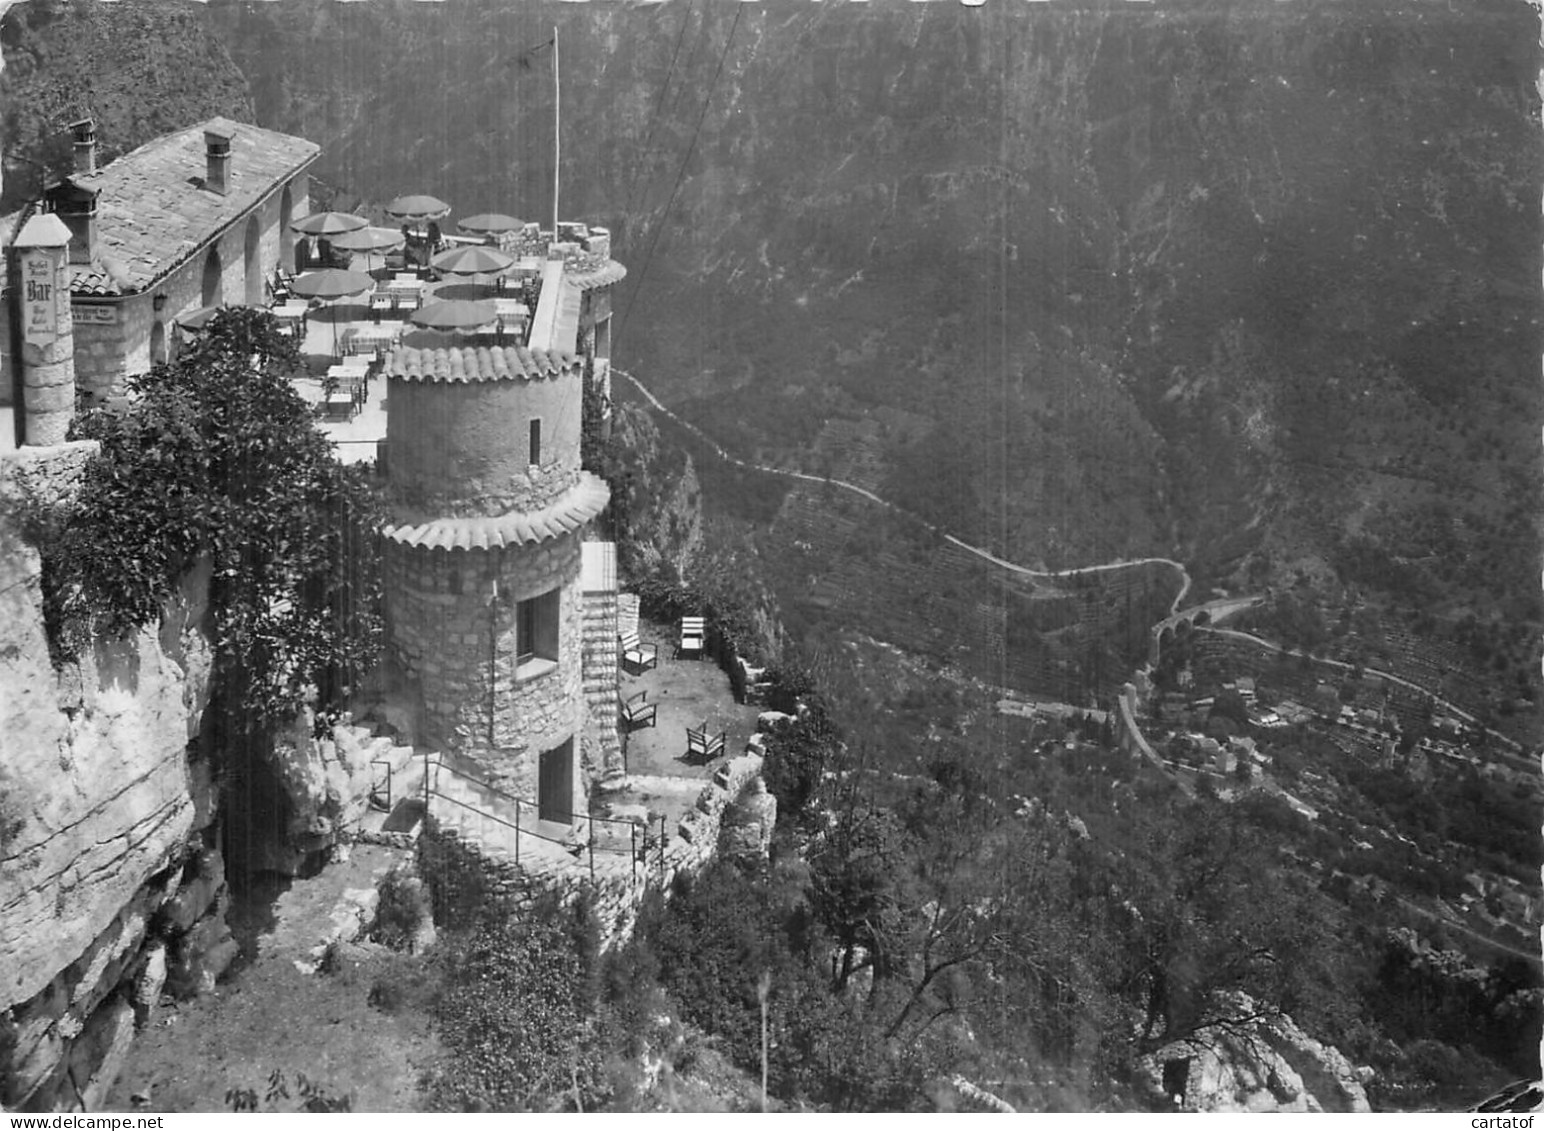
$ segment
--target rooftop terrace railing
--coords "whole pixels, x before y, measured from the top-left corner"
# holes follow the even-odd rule
[[[577,843],[570,837],[549,835],[536,827],[543,819],[539,805],[439,760],[426,767],[424,778],[425,810],[430,812],[433,799],[441,800],[514,831],[514,861],[519,867],[522,837],[529,836],[571,852]],[[582,822],[583,840],[577,846],[586,856],[591,883],[595,881],[595,854],[628,855],[633,879],[637,880],[639,864],[649,865],[650,838],[646,830],[641,838],[635,822],[571,812],[558,814],[572,823],[577,831]],[[513,819],[494,811],[491,805],[480,805],[446,793],[439,787],[439,775],[445,771],[455,779],[466,783],[495,803],[502,802],[513,809]],[[597,842],[596,825],[606,828],[626,829],[627,843],[623,848],[619,830],[616,844]],[[662,831],[653,847],[659,856],[658,865],[663,868],[665,841]],[[533,821],[529,816],[533,808],[538,815]]]

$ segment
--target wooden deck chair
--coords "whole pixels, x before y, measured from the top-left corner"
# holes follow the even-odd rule
[[[657,644],[641,642],[636,629],[619,636],[621,659],[624,668],[630,667],[640,672],[656,667],[658,661]]]
[[[646,703],[648,691],[644,690],[626,699],[621,708],[621,715],[624,733],[645,726],[653,727],[657,725],[657,704]]]
[[[681,632],[676,655],[681,656],[691,655],[699,658],[702,654],[705,632],[705,617],[683,617],[681,623]]]
[[[699,755],[703,762],[707,762],[722,754],[725,748],[726,732],[722,730],[714,735],[708,734],[706,719],[700,729],[687,728],[688,750],[688,760]]]

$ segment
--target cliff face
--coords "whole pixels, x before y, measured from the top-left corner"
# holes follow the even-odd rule
[[[633,406],[619,405],[614,416],[614,442],[621,464],[618,496],[611,503],[615,512],[622,516],[626,531],[623,553],[623,567],[634,578],[667,567],[678,578],[687,577],[703,546],[702,494],[691,456],[662,442],[658,424],[647,412]]]
[[[68,123],[90,115],[96,122],[102,163],[160,135],[217,114],[251,121],[252,112],[245,81],[218,40],[208,34],[197,11],[191,6],[148,3],[104,4],[74,0],[28,0],[0,5],[0,46],[5,56],[3,109],[0,113],[0,135],[6,143],[4,193],[0,195],[0,215],[36,196],[44,173],[33,162],[42,162],[55,175],[70,172],[73,157]]]
[[[204,980],[211,951],[217,966],[234,955],[217,903],[224,885],[219,853],[206,847],[218,795],[207,764],[189,755],[208,693],[212,650],[202,628],[208,571],[194,571],[166,608],[160,625],[117,640],[102,640],[78,661],[56,670],[51,663],[42,614],[38,555],[22,538],[26,515],[69,497],[95,445],[81,444],[58,449],[26,449],[0,462],[0,725],[5,751],[0,777],[0,1007],[13,1010],[19,1041],[5,1073],[5,1104],[90,1103],[106,1087],[133,1028],[136,1010],[152,1008],[169,969],[195,989]]]

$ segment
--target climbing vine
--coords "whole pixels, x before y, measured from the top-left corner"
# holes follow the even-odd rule
[[[299,362],[295,347],[263,312],[235,309],[215,315],[205,333],[173,363],[130,379],[127,402],[91,411],[79,420],[74,435],[100,442],[75,503],[60,514],[42,544],[45,597],[56,655],[76,655],[90,640],[154,623],[189,571],[205,560],[211,568],[210,622],[216,653],[216,689],[229,716],[251,733],[293,713],[312,688],[326,701],[341,699],[354,675],[374,663],[380,638],[377,536],[381,517],[365,471],[339,465],[290,379]]]

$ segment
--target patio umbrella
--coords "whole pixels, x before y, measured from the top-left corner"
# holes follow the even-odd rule
[[[322,212],[311,214],[293,222],[291,226],[294,231],[311,236],[331,237],[358,230],[367,226],[367,221],[364,217],[338,212]]]
[[[200,331],[214,315],[224,308],[221,304],[194,309],[179,316],[175,320],[176,324],[184,329],[194,331]]]
[[[430,303],[410,314],[409,319],[417,325],[432,329],[470,331],[480,327],[493,324],[496,320],[496,308],[491,301],[450,300]]]
[[[375,280],[365,272],[340,269],[321,269],[308,272],[297,277],[292,284],[292,292],[304,297],[330,300],[358,295],[375,288]]]
[[[375,281],[368,273],[339,269],[320,269],[297,276],[292,285],[292,292],[303,297],[332,300],[359,295],[374,289]],[[335,352],[337,343],[337,326],[335,318],[332,322]]]
[[[437,220],[447,215],[450,211],[450,205],[432,196],[420,194],[397,197],[384,208],[387,214],[400,219],[420,221]]]
[[[441,272],[460,275],[497,274],[506,270],[514,264],[514,258],[494,248],[481,245],[459,247],[439,254],[432,259],[432,265]]]
[[[462,231],[482,235],[494,235],[523,228],[523,222],[511,216],[503,214],[480,214],[459,221],[458,226]]]
[[[388,229],[367,227],[343,234],[331,240],[333,246],[350,251],[364,252],[368,257],[379,251],[386,251],[403,244],[404,240],[400,232]]]

